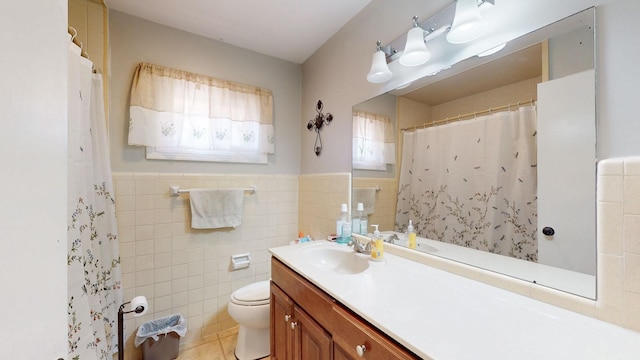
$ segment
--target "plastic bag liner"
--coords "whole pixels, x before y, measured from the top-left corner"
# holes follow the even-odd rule
[[[138,328],[134,342],[135,347],[139,347],[146,339],[151,338],[155,341],[158,341],[160,335],[165,335],[171,332],[176,332],[181,337],[185,337],[187,330],[187,323],[185,318],[181,315],[173,315],[171,316],[162,318],[144,323]]]

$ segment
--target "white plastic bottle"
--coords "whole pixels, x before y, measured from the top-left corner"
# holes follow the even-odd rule
[[[360,218],[360,226],[357,230],[358,233],[366,236],[368,232],[368,217],[364,212],[363,203],[358,203],[357,209],[359,218]]]
[[[352,232],[355,233],[360,234],[361,232],[361,212],[360,210],[362,203],[358,203],[357,211],[355,212],[353,217],[352,218]]]
[[[341,244],[350,242],[351,232],[351,223],[349,219],[347,204],[341,204],[341,213],[336,221],[336,242]],[[345,224],[348,222],[349,232],[345,234]]]
[[[412,222],[412,220],[409,220],[409,224],[407,228],[408,236],[408,247],[411,249],[416,249],[417,245],[416,240],[416,234],[413,227]]]

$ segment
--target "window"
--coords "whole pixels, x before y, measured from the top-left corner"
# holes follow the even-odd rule
[[[131,93],[128,145],[147,146],[147,158],[158,159],[256,163],[267,163],[267,155],[274,153],[273,108],[272,92],[268,90],[142,62],[136,69],[133,80]]]
[[[353,136],[352,165],[354,169],[375,170],[386,171],[386,165],[395,163],[395,145],[393,128],[389,117],[381,115],[359,111],[353,111]]]

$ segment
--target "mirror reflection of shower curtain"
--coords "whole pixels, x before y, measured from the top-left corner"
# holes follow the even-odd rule
[[[397,231],[405,231],[409,220],[413,220],[415,231],[422,237],[537,262],[536,121],[535,105],[443,125],[404,133],[404,138],[395,227]]]
[[[67,273],[68,301],[68,359],[110,359],[117,350],[117,314],[119,305],[123,302],[121,269],[119,255],[115,206],[106,129],[101,75],[92,73],[92,62],[80,56],[78,47],[70,43],[69,57],[68,108],[68,206],[68,269]]]

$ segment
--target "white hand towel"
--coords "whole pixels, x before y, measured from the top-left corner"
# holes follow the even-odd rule
[[[192,219],[191,223],[191,227],[195,229],[208,229],[225,228],[230,227],[234,228],[242,223],[244,193],[244,189],[226,189],[222,190],[210,189],[191,189],[189,192],[190,198]]]
[[[376,193],[376,188],[353,188],[353,199],[354,199],[352,204],[354,209],[356,209],[358,203],[363,203],[364,210],[363,211],[364,214],[369,215],[374,212],[375,199]]]

